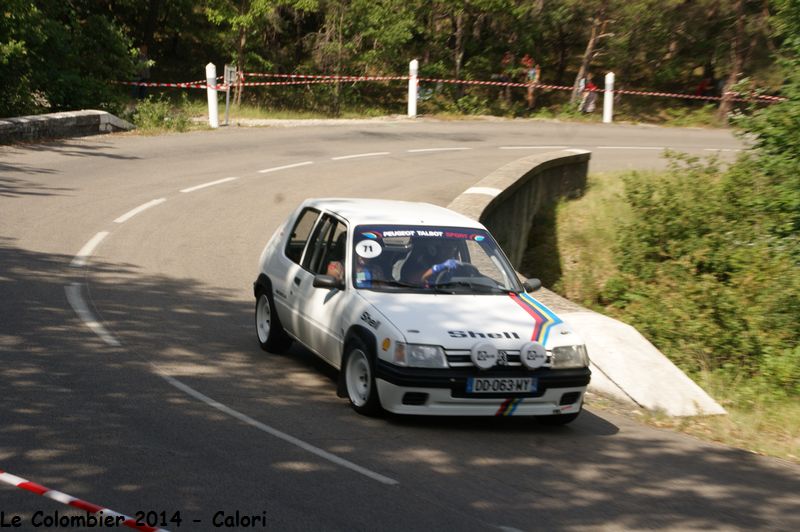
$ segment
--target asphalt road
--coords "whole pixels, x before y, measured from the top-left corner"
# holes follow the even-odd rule
[[[178,511],[183,523],[165,522],[169,530],[215,530],[214,514],[263,516],[266,525],[228,527],[245,530],[380,530],[800,529],[800,466],[641,425],[623,417],[589,409],[571,426],[547,429],[525,419],[363,418],[335,395],[335,373],[299,347],[282,356],[260,352],[254,338],[252,286],[261,249],[279,222],[306,196],[351,196],[422,200],[444,205],[489,172],[514,159],[560,146],[592,150],[592,171],[663,168],[662,148],[731,158],[742,145],[727,132],[519,121],[475,122],[420,121],[290,128],[240,129],[151,137],[120,135],[0,148],[0,470],[131,516],[138,511],[164,512],[167,521]],[[77,514],[76,510],[32,493],[0,483],[0,525],[19,515],[26,531],[35,512]]]

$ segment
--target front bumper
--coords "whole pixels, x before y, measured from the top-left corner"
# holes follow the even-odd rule
[[[535,416],[573,413],[580,411],[584,394],[592,372],[587,368],[564,370],[553,370],[544,368],[534,371],[522,371],[515,369],[494,368],[488,371],[479,371],[471,368],[457,369],[437,369],[401,368],[378,359],[376,366],[376,382],[382,406],[390,412],[402,414],[488,416],[530,415]],[[474,376],[489,377],[533,377],[537,379],[537,391],[527,393],[471,394],[467,392],[467,379]]]

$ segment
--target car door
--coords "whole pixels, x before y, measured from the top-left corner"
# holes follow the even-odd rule
[[[314,275],[327,274],[338,269],[343,273],[347,262],[347,226],[345,222],[329,214],[323,214],[316,225],[305,251],[300,269],[293,280],[292,304],[296,305],[296,314],[300,317],[299,330],[299,337],[303,343],[332,364],[338,365],[339,354],[343,331],[341,325],[342,307],[346,302],[347,289],[314,288],[313,283]]]
[[[292,335],[303,341],[300,337],[302,317],[299,313],[301,307],[294,301],[298,297],[299,281],[303,277],[301,264],[309,242],[320,218],[320,211],[312,208],[304,208],[293,222],[291,231],[287,237],[282,252],[276,254],[276,264],[271,269],[273,274],[271,278],[273,286],[273,294],[277,312],[284,328]]]

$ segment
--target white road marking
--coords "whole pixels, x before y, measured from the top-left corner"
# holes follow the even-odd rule
[[[535,149],[566,149],[568,146],[557,146],[544,145],[540,146],[502,146],[498,149],[505,150],[512,150]]]
[[[258,173],[268,173],[277,171],[287,169],[305,166],[313,164],[313,161],[307,161],[293,164],[259,170]]]
[[[465,147],[447,147],[443,148],[434,148],[414,149],[410,149],[406,151],[409,153],[435,152],[442,151],[459,151],[470,150],[473,148]]]
[[[174,387],[214,408],[231,416],[251,426],[333,463],[351,470],[387,485],[398,485],[398,481],[367,469],[292,436],[254,419],[211,398],[170,376],[159,372],[159,375]]]
[[[609,149],[632,150],[664,150],[667,148],[663,147],[637,146],[597,146],[596,149]]]
[[[331,158],[331,160],[342,160],[358,158],[367,157],[379,156],[386,155],[390,154],[390,152],[373,152],[371,153],[366,153],[350,155],[334,157]]]
[[[146,203],[139,206],[135,208],[114,220],[114,222],[120,224],[125,222],[131,218],[144,211],[150,208],[158,205],[166,201],[166,198],[159,198]]]
[[[501,189],[496,188],[492,187],[471,187],[463,192],[462,194],[481,194],[490,196],[495,197],[501,193]]]
[[[105,237],[110,233],[106,231],[102,231],[93,236],[78,252],[71,262],[71,266],[78,267],[84,267],[88,258]]]
[[[387,485],[398,485],[398,481],[370,470],[310,444],[252,418],[207,396],[161,371],[157,365],[153,364],[158,375],[165,379],[172,386],[218,410],[231,416],[251,426],[335,464]],[[81,294],[81,284],[73,283],[65,287],[66,296],[73,309],[82,321],[98,336],[107,344],[116,347],[121,345],[92,314]]]
[[[742,150],[738,149],[717,148],[707,148],[703,150],[705,151],[724,152],[739,152]]]
[[[121,346],[120,342],[109,333],[102,324],[98,322],[89,309],[81,294],[81,285],[78,283],[73,283],[65,287],[66,296],[68,301],[81,320],[98,336],[107,344],[116,347]]]
[[[183,193],[188,193],[205,188],[232,181],[238,179],[238,177],[229,177],[187,188],[179,190]]]

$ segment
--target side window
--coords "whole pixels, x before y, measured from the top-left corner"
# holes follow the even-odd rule
[[[287,241],[285,252],[286,256],[294,262],[300,264],[304,249],[314,226],[316,220],[319,215],[319,211],[312,209],[305,209],[298,218]]]
[[[324,215],[313,235],[303,260],[302,266],[314,274],[329,274],[329,267],[332,262],[339,262],[338,268],[343,268],[346,249],[346,242],[347,230],[346,225],[329,215]]]

